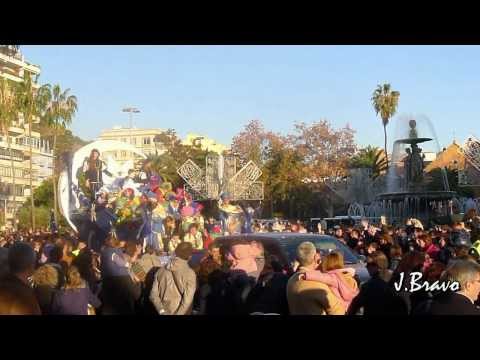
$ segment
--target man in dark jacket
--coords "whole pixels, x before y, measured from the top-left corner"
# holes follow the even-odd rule
[[[470,260],[457,260],[450,265],[442,277],[442,280],[450,283],[449,287],[450,291],[440,293],[433,300],[429,300],[419,306],[419,308],[413,313],[417,315],[480,315],[480,309],[474,303],[478,298],[480,291],[480,265]]]
[[[267,260],[266,265],[256,284],[247,296],[247,304],[249,313],[270,313],[283,315],[287,315],[289,311],[287,299],[287,285],[289,277],[283,273],[283,269],[279,261],[276,256],[270,255]]]
[[[382,274],[382,270],[385,270],[381,264],[377,263],[374,259],[370,258],[367,265],[367,269],[371,277],[370,280],[363,284],[359,293],[353,300],[347,312],[347,315],[357,315],[363,307],[363,315],[368,316],[375,316],[408,315],[408,309],[405,303],[393,290],[389,285],[386,278]]]

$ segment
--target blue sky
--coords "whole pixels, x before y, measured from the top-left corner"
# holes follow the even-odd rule
[[[227,145],[250,119],[260,119],[267,128],[284,134],[291,131],[296,121],[311,122],[325,118],[338,128],[348,123],[357,131],[356,140],[361,145],[371,144],[383,146],[383,134],[380,119],[376,117],[370,102],[372,92],[378,83],[388,82],[401,93],[398,115],[419,114],[428,117],[435,127],[441,146],[449,145],[455,133],[458,140],[463,141],[469,134],[480,135],[476,128],[480,115],[479,97],[480,93],[480,46],[21,46],[22,51],[28,61],[40,65],[42,69],[40,83],[58,83],[64,88],[69,88],[79,98],[79,109],[72,130],[84,139],[92,139],[98,136],[101,130],[117,125],[128,125],[128,116],[120,110],[126,106],[135,106],[142,111],[135,116],[134,124],[139,127],[175,128],[182,137],[189,132],[201,133]],[[390,136],[394,136],[396,118],[388,128]]]

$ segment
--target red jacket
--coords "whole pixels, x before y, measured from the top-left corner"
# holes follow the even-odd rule
[[[431,258],[436,261],[438,257],[438,255],[440,251],[439,247],[432,243],[426,250],[426,252],[429,256]]]

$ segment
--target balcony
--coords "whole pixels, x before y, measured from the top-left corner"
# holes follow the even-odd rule
[[[22,55],[18,56],[8,56],[2,53],[0,53],[0,61],[18,66],[27,70],[35,74],[40,74],[41,71],[39,66],[34,65],[24,61],[24,57]]]
[[[17,136],[25,133],[25,130],[22,128],[18,127],[18,125],[14,126],[9,127],[9,133],[13,134],[13,136]]]

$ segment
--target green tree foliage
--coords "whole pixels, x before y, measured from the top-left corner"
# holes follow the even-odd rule
[[[44,206],[49,208],[53,208],[53,178],[48,178],[41,183],[34,191],[34,204],[36,207],[40,206]]]
[[[458,175],[458,170],[454,169],[445,169],[451,192],[454,191],[461,197],[475,197],[475,190],[471,187],[459,186]],[[442,171],[439,167],[429,172],[428,176],[429,180],[428,189],[434,191],[445,191],[444,187]]]
[[[155,137],[155,142],[159,150],[158,154],[149,156],[148,158],[152,163],[152,167],[161,175],[175,187],[183,186],[183,181],[177,173],[177,169],[186,161],[190,159],[203,169],[205,168],[205,159],[207,152],[196,146],[182,144],[181,140],[173,129],[169,129],[164,133]]]
[[[40,227],[44,228],[49,226],[50,214],[50,208],[43,206],[39,207],[34,207],[34,214],[36,221],[36,228],[40,228]],[[19,219],[18,228],[21,229],[29,229],[31,225],[30,224],[30,208],[29,204],[21,207],[18,212],[18,221]]]
[[[385,154],[384,150],[377,147],[367,146],[367,147],[360,149],[358,153],[351,158],[348,163],[348,167],[352,169],[357,168],[366,168],[370,169],[372,178],[375,179],[387,172],[388,168],[387,160]]]
[[[50,212],[54,207],[53,184],[53,179],[52,177],[43,181],[38,187],[34,189],[34,213],[36,221],[35,223],[36,227],[44,227],[49,226],[50,216]],[[24,204],[19,211],[19,219],[22,226],[26,228],[31,225],[27,216],[27,223],[22,223],[22,217],[24,213],[30,214],[30,197]],[[62,215],[59,215],[58,223],[62,227],[66,227],[67,223],[65,219]],[[36,215],[40,215],[40,220]]]
[[[266,130],[261,122],[256,119],[248,123],[245,127],[232,141],[232,151],[238,154],[243,164],[252,159],[260,166],[264,183],[265,201],[263,216],[271,216],[275,213],[281,212],[285,217],[294,218],[306,218],[313,215],[314,202],[318,201],[318,196],[313,193],[317,190],[312,185],[312,179],[316,182],[323,177],[338,176],[346,173],[349,156],[354,154],[356,147],[354,141],[354,130],[347,126],[339,129],[333,128],[329,122],[324,120],[310,124],[300,123],[295,125],[295,133],[285,136]]]

